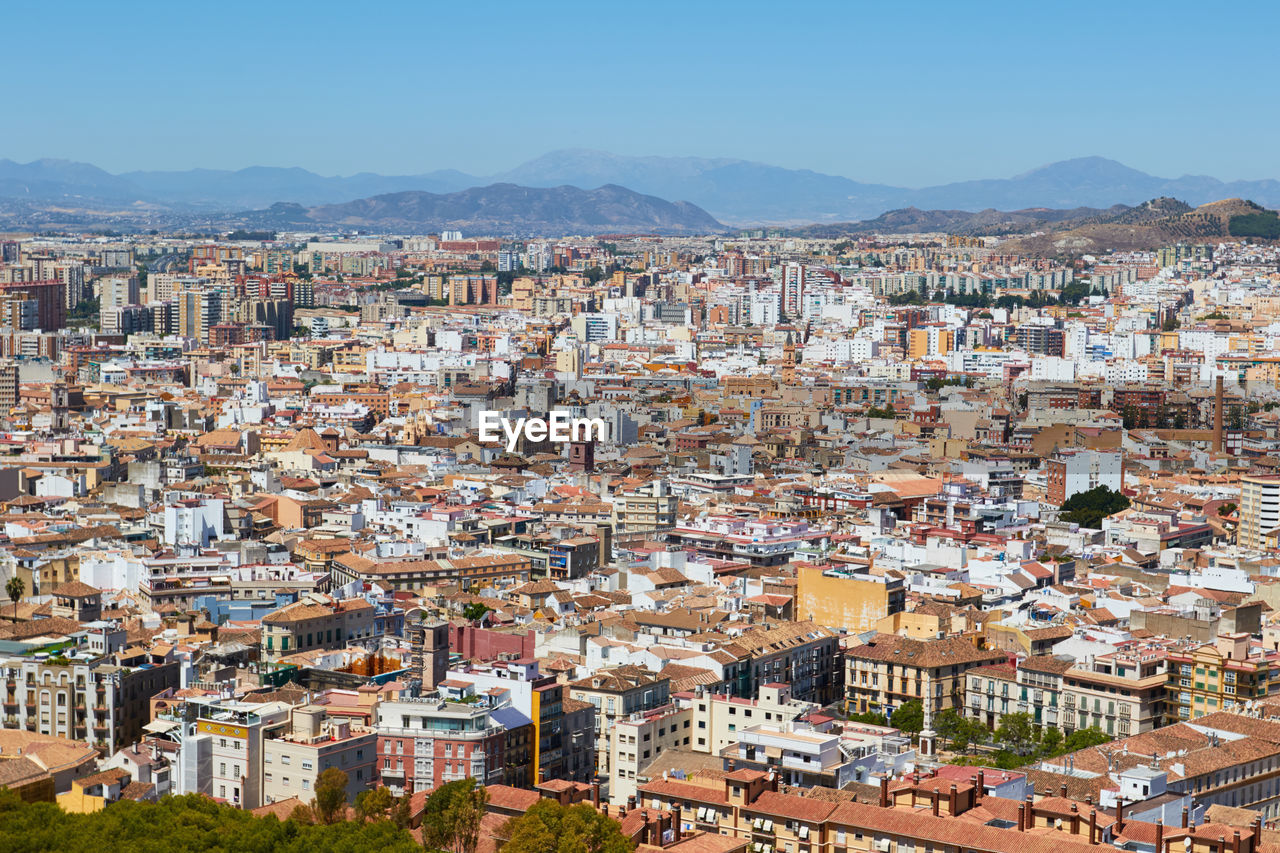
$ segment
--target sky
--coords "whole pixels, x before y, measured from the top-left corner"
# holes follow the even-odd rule
[[[909,187],[1009,175],[1069,157],[1101,155],[1163,177],[1205,173],[1225,180],[1280,178],[1272,42],[1280,3],[1238,3],[1222,8],[1182,2],[860,2],[716,2],[704,1],[488,2],[484,0],[348,2],[73,2],[10,0],[5,5],[6,132],[0,135],[0,157],[23,162],[48,156],[92,163],[110,171],[298,166],[329,175],[366,171],[407,175],[449,168],[487,177],[557,148],[592,148],[620,154],[731,157]]]

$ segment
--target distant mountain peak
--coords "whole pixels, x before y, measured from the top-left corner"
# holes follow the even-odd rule
[[[1096,155],[1091,155],[1052,162],[1014,176],[1011,180],[1027,180],[1050,177],[1060,179],[1065,179],[1131,177],[1152,178],[1152,176],[1112,159]]]

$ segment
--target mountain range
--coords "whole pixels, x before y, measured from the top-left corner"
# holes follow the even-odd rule
[[[59,160],[39,160],[24,164],[0,159],[0,197],[12,205],[34,203],[84,209],[149,210],[216,212],[267,208],[280,201],[314,208],[410,191],[444,194],[499,184],[548,189],[568,186],[587,190],[615,185],[643,195],[696,205],[721,222],[736,224],[793,224],[866,220],[890,210],[909,208],[961,211],[1096,208],[1137,204],[1156,197],[1175,197],[1196,205],[1228,197],[1249,198],[1269,207],[1280,206],[1280,180],[1226,182],[1207,176],[1157,177],[1101,157],[1086,157],[1050,164],[1012,177],[958,182],[917,189],[856,181],[849,178],[734,159],[624,156],[582,149],[556,150],[497,175],[478,176],[447,169],[411,175],[383,175],[366,172],[344,177],[325,177],[304,169],[257,166],[240,170],[137,171],[115,175],[88,164]]]
[[[249,211],[236,215],[236,221],[247,226],[277,229],[315,228],[320,226],[417,232],[458,228],[470,233],[528,236],[621,232],[630,233],[702,234],[722,232],[726,227],[697,206],[684,202],[670,202],[611,184],[587,191],[575,187],[533,188],[501,183],[444,194],[414,191],[385,194],[342,203],[309,207],[280,202],[265,210]]]

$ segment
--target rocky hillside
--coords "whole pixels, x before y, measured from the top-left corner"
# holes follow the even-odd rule
[[[1007,243],[1008,250],[1038,254],[1077,254],[1113,250],[1122,251],[1152,249],[1175,242],[1189,242],[1258,235],[1245,228],[1245,223],[1260,223],[1264,226],[1276,217],[1274,213],[1251,201],[1240,199],[1226,199],[1193,208],[1176,199],[1158,198],[1114,215],[1094,217],[1065,228],[1052,229]]]
[[[523,236],[633,232],[670,234],[717,233],[726,228],[698,206],[683,202],[670,202],[610,184],[590,191],[572,187],[534,188],[505,183],[442,194],[413,191],[374,196],[349,202],[311,207],[304,214],[312,224],[423,232],[452,228],[477,233]]]

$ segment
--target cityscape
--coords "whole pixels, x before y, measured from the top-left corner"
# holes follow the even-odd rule
[[[352,9],[232,9],[202,33],[232,65],[296,24],[273,69],[174,67],[146,99],[102,115],[96,100],[139,69],[131,55],[93,81],[85,58],[23,82],[22,108],[51,121],[0,145],[0,390],[0,849],[574,853],[1280,853],[1280,188],[1265,115],[1225,160],[1213,145],[1147,136],[1148,93],[1183,101],[1221,80],[1124,78],[1108,92],[1093,66],[1071,81],[1046,66],[1001,88],[1029,132],[936,154],[913,115],[940,88],[907,72],[878,82],[902,108],[873,117],[901,135],[893,152],[832,99],[890,50],[878,39],[842,58],[822,54],[843,27],[920,27],[920,53],[960,38],[988,48],[1050,28],[1047,9],[1012,22],[992,7],[947,30],[943,5],[874,10],[814,2],[787,9],[605,10],[587,23],[575,3],[554,10],[387,7],[405,25],[445,34],[429,70],[380,45],[359,68],[318,68],[287,112],[300,123],[282,140],[274,93],[303,79],[289,61],[343,40],[309,16],[350,17],[350,44],[386,30]],[[723,58],[744,88],[695,104],[674,97],[661,116],[675,55],[718,26],[720,39],[813,40],[812,80]],[[1097,95],[1052,118],[1085,126],[1115,97],[1133,102],[1106,135],[1036,139],[1044,113],[1016,96],[1035,87]],[[518,113],[536,84],[559,118],[530,115],[525,134],[491,124],[494,90]],[[63,34],[70,48],[122,27],[97,7],[70,5]],[[202,26],[188,11],[162,21],[139,9],[131,35],[155,39],[157,59],[177,59],[169,28]],[[991,56],[955,64],[930,53],[928,70],[977,80],[964,109],[978,107]],[[742,141],[721,120],[767,102],[776,126]],[[520,39],[580,48],[585,38],[615,55],[516,57]],[[1262,99],[1247,86],[1219,91],[1221,115]],[[55,26],[50,10],[29,7],[13,23]],[[67,107],[100,127],[65,131]],[[462,71],[483,43],[492,64]],[[1162,10],[1153,35],[1179,26]],[[1127,27],[1135,9],[1103,10]]]

